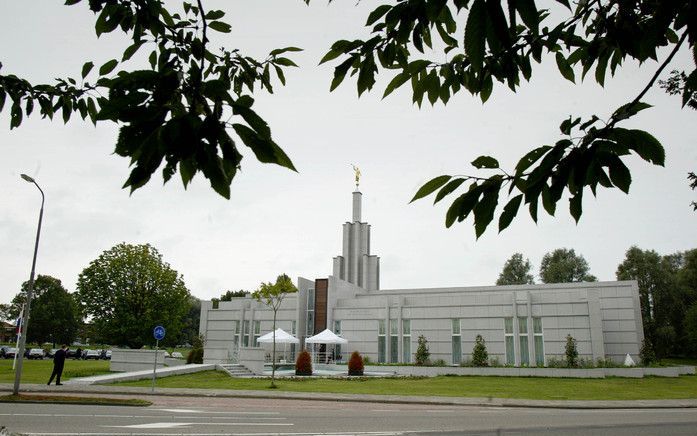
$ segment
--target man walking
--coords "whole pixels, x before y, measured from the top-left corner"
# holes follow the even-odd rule
[[[65,360],[66,356],[66,350],[67,346],[65,344],[61,346],[61,349],[56,352],[53,359],[54,363],[53,371],[47,384],[50,385],[55,376],[56,378],[56,385],[63,385],[60,381],[63,370]]]

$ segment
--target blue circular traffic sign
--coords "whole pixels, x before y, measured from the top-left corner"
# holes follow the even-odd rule
[[[154,338],[159,341],[160,340],[162,340],[165,336],[166,331],[164,327],[162,326],[156,326],[153,331]]]

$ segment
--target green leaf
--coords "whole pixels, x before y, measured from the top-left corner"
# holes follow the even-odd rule
[[[217,20],[225,16],[225,12],[224,12],[220,10],[211,10],[206,13],[205,18],[208,20]]]
[[[569,199],[570,205],[570,212],[576,223],[578,223],[582,214],[582,195],[583,191],[579,189],[579,192],[571,198]]]
[[[499,162],[495,158],[488,156],[480,156],[470,163],[478,169],[486,168],[491,169],[499,168]]]
[[[629,170],[618,156],[614,155],[609,155],[607,159],[609,170],[609,175],[612,183],[625,193],[628,193],[631,182],[631,175]]]
[[[285,66],[290,66],[297,67],[296,63],[289,59],[284,57],[279,57],[281,58],[277,58],[272,62],[275,64]]]
[[[465,182],[466,179],[462,178],[452,180],[442,188],[438,193],[434,201],[434,204],[438,203],[438,202],[458,188],[461,184]]]
[[[500,183],[494,183],[492,186],[486,189],[480,201],[475,205],[473,210],[474,214],[475,230],[477,239],[482,235],[494,217],[494,212],[498,202]]]
[[[372,11],[369,15],[365,26],[369,26],[373,24],[388,12],[392,7],[391,5],[381,5]]]
[[[520,175],[545,154],[553,147],[546,145],[537,148],[527,153],[524,157],[520,159],[516,167],[516,174]]]
[[[233,127],[235,131],[245,144],[252,150],[259,161],[265,163],[274,163],[285,167],[297,172],[293,164],[290,159],[280,147],[271,140],[261,136],[247,126],[242,124],[234,123]]]
[[[337,88],[343,81],[346,75],[348,70],[354,62],[354,57],[351,57],[343,62],[335,68],[334,75],[330,88],[330,92]]]
[[[556,56],[556,60],[558,68],[563,77],[572,82],[575,83],[575,75],[573,69],[570,65],[565,58],[562,53],[557,52]]]
[[[230,33],[231,31],[231,26],[227,23],[220,21],[212,21],[208,23],[208,27],[219,32],[224,33]]]
[[[519,208],[524,194],[519,194],[509,201],[504,208],[502,213],[499,219],[499,233],[509,226],[513,219],[517,214]]]
[[[440,188],[452,178],[452,176],[446,175],[442,175],[432,179],[426,183],[421,187],[410,201],[410,203],[431,194],[436,190]]]
[[[634,151],[643,159],[648,162],[661,166],[665,166],[665,150],[659,141],[646,131],[634,129],[630,130],[621,128],[615,128],[611,133],[610,137],[615,140],[618,144],[622,145]]]
[[[653,107],[652,105],[642,102],[631,102],[624,105],[619,108],[614,112],[613,117],[618,120],[623,120],[629,118],[633,116],[639,112],[645,109]]]
[[[103,76],[110,73],[118,65],[118,61],[116,59],[112,59],[104,64],[100,67],[99,72],[100,76]]]
[[[72,5],[79,3],[82,0],[66,0],[64,4],[65,5],[69,6]]]
[[[480,71],[482,67],[485,51],[486,24],[488,20],[486,12],[485,0],[475,0],[470,9],[465,30],[465,52],[470,61],[474,71]]]
[[[320,61],[318,65],[322,65],[324,63],[334,59],[338,57],[344,53],[344,51],[342,50],[330,50],[330,51],[326,53],[322,59]]]
[[[539,33],[539,19],[538,10],[535,4],[534,0],[516,0],[515,6],[523,21],[533,32],[535,34]]]
[[[401,86],[405,83],[410,79],[410,74],[403,72],[396,75],[390,82],[387,86],[383,95],[383,99],[393,92],[397,88]]]
[[[138,50],[144,43],[144,41],[140,41],[133,44],[126,49],[123,54],[122,58],[122,62],[125,61],[129,60]]]
[[[94,66],[93,62],[89,61],[83,64],[81,75],[84,80]]]
[[[296,47],[291,46],[289,47],[288,47],[277,49],[272,50],[269,54],[271,56],[276,56],[283,53],[288,52],[298,52],[303,51],[303,49]]]

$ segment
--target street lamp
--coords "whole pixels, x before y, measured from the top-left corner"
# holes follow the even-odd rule
[[[35,244],[33,259],[28,290],[26,300],[24,318],[21,325],[21,335],[19,344],[19,348],[17,352],[19,357],[15,375],[13,394],[18,396],[22,369],[28,323],[30,315],[30,307],[33,294],[36,261],[41,228],[45,197],[43,191],[33,178],[25,174],[21,174],[21,178],[30,183],[33,183],[40,191],[42,199]]]

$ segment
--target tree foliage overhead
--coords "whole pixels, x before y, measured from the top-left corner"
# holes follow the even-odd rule
[[[208,44],[210,31],[229,33],[232,27],[222,20],[226,13],[219,10],[205,10],[201,0],[195,3],[183,2],[183,10],[174,13],[167,10],[160,0],[66,0],[66,5],[86,4],[96,15],[95,31],[97,36],[119,30],[127,34],[132,42],[119,58],[111,59],[97,68],[91,60],[83,64],[79,78],[58,79],[55,84],[33,84],[14,75],[0,75],[0,111],[10,96],[10,128],[18,127],[35,109],[46,119],[59,114],[65,123],[75,114],[96,123],[109,120],[120,126],[115,154],[129,158],[132,169],[123,187],[133,191],[146,184],[160,167],[165,183],[178,171],[185,187],[199,171],[204,174],[215,191],[227,199],[230,195],[230,184],[240,168],[242,157],[239,142],[250,148],[260,162],[277,164],[295,170],[291,160],[273,140],[269,126],[253,109],[254,99],[250,96],[256,87],[273,93],[272,76],[285,85],[283,68],[297,65],[284,55],[301,49],[290,47],[272,50],[265,59],[259,60],[246,56],[236,49],[212,50]],[[137,53],[146,53],[150,68],[144,70],[128,69],[128,61]],[[237,141],[230,135],[234,131]]]
[[[159,252],[149,244],[141,245],[133,245],[121,243],[104,252],[79,274],[77,286],[79,302],[85,314],[92,318],[93,325],[101,340],[114,345],[125,345],[131,348],[139,348],[146,344],[154,343],[152,331],[155,326],[162,325],[171,333],[165,338],[164,345],[170,344],[178,338],[175,332],[179,332],[183,327],[184,319],[190,306],[190,295],[180,274],[163,261]]]
[[[382,96],[409,83],[415,104],[447,102],[458,92],[466,91],[486,102],[498,82],[515,91],[533,76],[535,64],[553,57],[562,76],[575,84],[590,72],[601,87],[627,59],[641,62],[643,68],[651,68],[650,59],[661,63],[645,87],[620,108],[608,108],[588,118],[564,117],[560,125],[561,138],[534,148],[506,172],[493,156],[480,156],[471,163],[484,174],[435,177],[420,188],[411,201],[435,194],[435,203],[454,195],[444,222],[449,227],[472,216],[477,237],[481,236],[498,213],[498,231],[507,229],[524,204],[536,222],[540,206],[553,216],[561,199],[568,197],[570,213],[577,222],[581,218],[584,193],[596,195],[598,187],[618,188],[627,194],[633,178],[624,161],[633,154],[652,164],[664,166],[664,146],[647,131],[620,127],[621,122],[650,107],[644,97],[682,46],[697,58],[697,3],[691,0],[583,0],[572,5],[568,0],[556,0],[541,7],[533,0],[395,0],[374,9],[367,18],[370,38],[335,41],[320,63],[336,62],[330,89],[334,90],[349,76],[355,77],[358,95],[373,88],[379,73],[393,74]],[[97,68],[91,60],[83,65],[80,78],[58,79],[55,84],[34,84],[13,75],[0,75],[0,111],[9,97],[10,128],[18,127],[35,109],[45,118],[60,114],[66,123],[75,112],[94,123],[110,119],[121,127],[114,152],[130,159],[133,168],[124,185],[132,191],[144,185],[159,168],[166,183],[178,171],[185,187],[200,170],[217,193],[229,199],[230,185],[241,165],[240,142],[250,148],[258,160],[295,169],[290,159],[272,139],[270,127],[252,108],[254,87],[272,92],[272,76],[285,85],[284,67],[296,66],[285,54],[300,50],[294,46],[271,50],[267,58],[259,61],[232,49],[209,50],[208,31],[228,33],[231,29],[220,10],[205,11],[202,0],[183,2],[182,11],[169,12],[159,0],[66,0],[66,5],[87,4],[96,15],[96,36],[121,29],[133,41],[120,58],[109,60]],[[683,105],[692,105],[697,87],[697,68],[668,78],[666,90],[682,95]],[[126,64],[136,53],[148,50],[149,70],[129,70]]]
[[[503,269],[496,282],[496,285],[532,284],[534,284],[534,278],[532,274],[530,274],[532,267],[529,259],[523,259],[523,255],[520,253],[514,253],[505,263]]]
[[[438,176],[423,185],[411,201],[435,194],[434,204],[461,189],[448,209],[445,222],[448,227],[473,215],[476,235],[481,236],[493,219],[500,202],[503,206],[498,221],[499,232],[509,226],[523,204],[527,205],[531,218],[537,222],[539,205],[552,216],[566,191],[569,198],[569,211],[577,222],[581,217],[583,196],[588,187],[594,196],[598,187],[618,188],[627,194],[632,180],[624,161],[626,155],[634,154],[655,165],[664,165],[664,150],[659,141],[646,131],[619,127],[620,122],[651,106],[642,99],[681,46],[687,45],[697,60],[697,5],[691,0],[660,2],[652,0],[592,0],[579,2],[573,8],[568,0],[556,0],[557,6],[552,14],[553,3],[540,8],[534,0],[399,0],[391,4],[378,6],[368,17],[366,26],[372,29],[371,38],[364,40],[341,40],[334,43],[321,62],[336,60],[332,90],[341,84],[349,73],[355,77],[358,94],[372,89],[381,70],[395,72],[383,96],[408,83],[411,87],[414,103],[421,105],[425,97],[432,105],[441,100],[445,105],[457,92],[466,91],[487,102],[497,81],[516,91],[523,80],[531,80],[535,64],[547,56],[553,57],[562,76],[574,83],[592,71],[595,79],[601,86],[628,58],[642,62],[658,59],[658,49],[665,47],[671,50],[645,88],[626,104],[611,111],[609,116],[595,115],[587,119],[571,116],[560,123],[561,138],[552,145],[538,146],[521,158],[513,170],[505,171],[492,156],[480,156],[471,163],[476,169],[488,171],[494,175]],[[683,95],[691,95],[697,88],[697,68],[686,77]]]
[[[586,260],[582,255],[577,255],[573,249],[560,248],[544,255],[541,263],[539,276],[543,283],[561,283],[584,282],[593,282],[597,281],[596,277],[590,274],[590,269]]]

